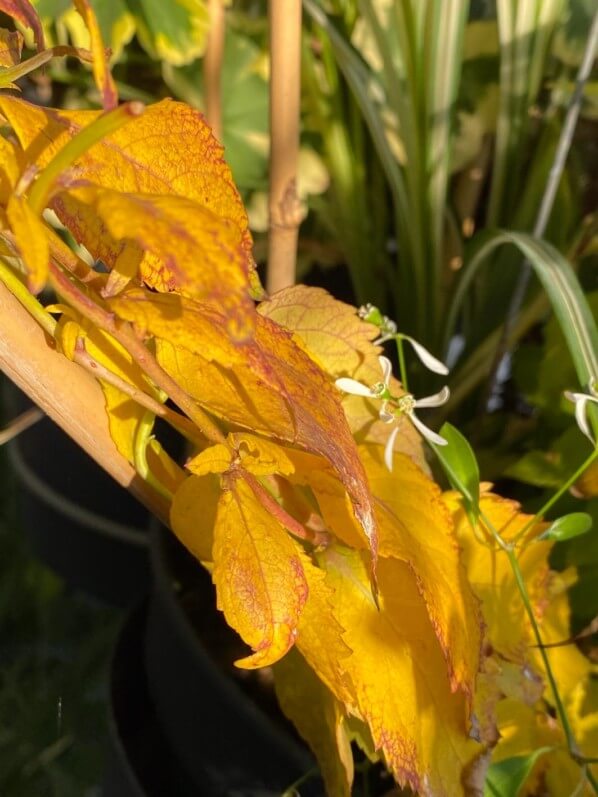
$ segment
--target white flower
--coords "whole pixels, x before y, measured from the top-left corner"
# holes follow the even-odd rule
[[[402,413],[407,416],[419,432],[430,442],[439,445],[447,445],[446,440],[423,424],[415,414],[415,409],[441,406],[447,401],[450,395],[449,388],[445,386],[439,393],[416,400],[412,394],[406,394],[400,397],[396,397],[391,394],[389,387],[392,371],[392,365],[388,358],[380,355],[378,358],[382,372],[383,380],[370,386],[350,378],[340,378],[335,381],[336,386],[342,391],[353,395],[382,400],[382,404],[379,412],[379,419],[386,423],[394,423]],[[385,449],[384,459],[388,469],[392,471],[392,459],[394,442],[400,428],[396,425],[388,437]]]
[[[598,397],[585,393],[577,393],[565,391],[564,396],[575,404],[575,416],[577,424],[581,431],[595,447],[596,443],[593,437],[587,414],[587,402],[594,402],[598,404]]]
[[[413,348],[416,354],[423,364],[432,372],[443,375],[448,375],[449,371],[448,367],[442,362],[436,358],[421,344],[411,337],[406,335],[401,335],[401,338],[409,342]]]
[[[380,419],[387,423],[394,421],[394,415],[387,411],[388,400],[391,398],[389,387],[390,380],[392,373],[392,365],[389,359],[383,356],[379,356],[378,358],[382,372],[383,381],[376,383],[372,386],[368,386],[356,380],[349,378],[340,378],[335,381],[335,385],[344,392],[354,395],[383,400],[379,413]]]
[[[417,400],[410,394],[406,394],[397,400],[397,409],[398,413],[406,415],[424,438],[437,445],[446,445],[447,441],[442,437],[423,424],[415,414],[414,410],[418,408],[436,407],[445,404],[450,395],[449,388],[445,386],[439,393]],[[385,447],[384,460],[388,470],[392,472],[394,442],[399,431],[399,427],[397,426],[391,431]]]

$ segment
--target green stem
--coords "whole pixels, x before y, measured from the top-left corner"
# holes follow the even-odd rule
[[[155,414],[148,410],[141,419],[137,427],[134,444],[134,465],[139,475],[152,487],[171,503],[173,499],[173,495],[152,473],[148,463],[146,454],[147,448],[151,441],[155,418]]]
[[[571,486],[575,483],[598,456],[598,448],[596,448],[575,472],[543,506],[538,511],[523,527],[512,540],[513,545],[517,543],[527,532],[533,526],[542,518]]]
[[[39,216],[48,203],[57,179],[73,162],[87,151],[95,144],[144,112],[145,107],[142,103],[134,101],[120,106],[114,110],[101,115],[75,135],[54,157],[43,170],[29,193],[29,202],[31,209]]]
[[[549,660],[535,616],[519,564],[512,543],[506,543],[487,516],[481,511],[480,516],[488,528],[496,542],[506,553],[515,578],[516,584],[521,597],[532,628],[535,639],[543,661],[546,673],[554,699],[555,707],[565,734],[569,753],[574,760],[578,760],[580,754],[576,744],[568,718]]]
[[[37,299],[29,291],[10,267],[0,260],[0,280],[25,308],[49,336],[54,337],[54,334],[57,322],[45,309]]]
[[[397,349],[399,361],[399,365],[402,385],[405,391],[408,392],[408,380],[405,357],[404,354],[403,338],[398,334],[395,338]]]
[[[508,547],[507,554],[522,599],[543,661],[547,677],[552,691],[556,709],[566,737],[569,753],[575,758],[579,753],[567,715],[549,660],[533,610],[517,558],[512,548]]]

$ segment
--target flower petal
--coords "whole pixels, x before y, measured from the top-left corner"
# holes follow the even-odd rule
[[[371,389],[367,386],[351,378],[340,378],[335,381],[335,386],[342,391],[350,394],[367,397],[372,397]]]
[[[409,342],[412,346],[415,352],[423,364],[431,371],[439,374],[446,375],[450,372],[446,365],[436,358],[421,344],[411,337],[403,334],[403,339]]]
[[[384,453],[384,461],[387,468],[392,473],[393,465],[393,459],[394,443],[399,430],[398,425],[394,427],[389,436],[386,443]]]
[[[380,409],[379,414],[379,419],[385,423],[390,423],[397,419],[393,412],[388,412],[387,409],[388,401],[384,401]]]
[[[434,407],[440,406],[446,403],[450,396],[450,391],[447,385],[439,393],[419,399],[415,400],[415,407],[419,408]]]
[[[387,357],[383,356],[379,356],[378,358],[383,375],[384,384],[388,387],[390,379],[392,375],[392,365],[390,361]]]
[[[575,416],[577,424],[581,431],[590,441],[594,446],[595,443],[589,423],[587,415],[587,402],[592,401],[598,403],[598,399],[593,396],[583,393],[573,393],[566,390],[564,396],[575,404]]]
[[[418,419],[414,412],[410,412],[408,416],[413,424],[418,430],[428,441],[437,445],[447,445],[447,441],[442,437],[430,429]]]

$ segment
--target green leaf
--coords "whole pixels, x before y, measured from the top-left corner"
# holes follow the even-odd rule
[[[525,756],[517,756],[492,764],[488,771],[484,793],[484,797],[517,797],[521,789],[536,763],[541,756],[551,751],[552,747],[542,747]]]
[[[479,491],[480,478],[477,460],[472,448],[464,436],[453,426],[447,422],[442,427],[439,434],[447,440],[448,445],[444,446],[433,445],[436,454],[452,486],[462,494],[467,512],[474,524],[477,520],[479,515]]]
[[[595,320],[575,273],[569,263],[560,252],[547,242],[522,232],[491,231],[477,236],[474,252],[464,268],[452,305],[447,326],[447,336],[451,335],[464,299],[479,269],[488,259],[489,254],[504,244],[514,245],[526,257],[547,294],[566,340],[580,383],[584,389],[589,385],[598,382],[598,331]]]
[[[591,529],[593,524],[592,518],[589,514],[582,512],[574,512],[557,519],[552,522],[550,526],[538,539],[560,541],[566,540],[583,535]]]
[[[175,65],[186,64],[204,53],[209,27],[209,12],[206,0],[196,0],[192,4],[186,0],[172,0],[166,3],[161,0],[127,0],[127,5],[136,18],[137,34],[143,47],[154,58],[166,61]]]

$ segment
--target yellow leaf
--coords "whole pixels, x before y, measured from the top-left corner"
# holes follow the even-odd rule
[[[87,353],[116,376],[157,400],[158,392],[121,344],[109,335],[83,319],[71,308],[68,315],[63,315],[58,324],[56,331],[56,339],[61,350],[69,359],[73,359],[78,340],[83,339]],[[100,380],[106,402],[110,433],[119,451],[131,464],[135,463],[134,445],[139,425],[146,414],[147,410],[123,391],[104,380]]]
[[[0,136],[0,205],[5,207],[14,190],[22,170],[22,152],[11,142]]]
[[[387,764],[402,786],[408,785],[419,794],[452,797],[463,794],[462,777],[483,748],[468,737],[467,705],[463,693],[451,691],[446,665],[413,576],[407,565],[396,560],[380,558],[378,568],[380,610],[375,604],[369,589],[368,577],[358,554],[347,549],[331,549],[321,558],[327,573],[327,582],[334,590],[334,615],[345,630],[342,638],[353,652],[339,663],[352,682],[360,713],[369,726],[376,748],[382,752]],[[325,636],[329,629],[322,627],[321,635]]]
[[[372,342],[379,334],[378,328],[360,319],[355,308],[337,300],[322,289],[298,285],[280,291],[259,306],[259,312],[289,329],[309,354],[333,378],[348,376],[367,385],[378,383],[381,378],[378,356],[383,353],[381,346],[374,346]],[[357,442],[385,443],[390,430],[378,417],[379,403],[359,396],[347,395],[343,397],[343,405],[349,425]],[[407,454],[425,470],[427,470],[420,436],[407,421],[396,439],[395,450]],[[395,395],[400,395],[404,392],[397,381],[393,379],[392,388]]]
[[[481,542],[474,536],[459,497],[454,493],[446,493],[443,498],[452,513],[459,542],[463,549],[463,557],[469,582],[474,592],[482,602],[482,610],[487,636],[494,650],[508,659],[523,664],[529,659],[529,647],[532,637],[524,606],[506,554],[494,542],[488,533]],[[540,617],[548,596],[549,569],[547,560],[552,544],[548,542],[535,542],[526,546],[519,554],[519,564],[535,611]],[[517,503],[487,492],[482,494],[480,504],[482,511],[508,541],[532,518],[520,512],[520,507]]]
[[[396,475],[389,473],[383,462],[383,453],[381,447],[361,446],[359,450],[369,481],[380,531],[380,556],[397,558],[407,564],[415,577],[418,589],[424,600],[431,622],[447,661],[452,688],[462,688],[471,700],[480,663],[481,631],[482,620],[479,605],[468,582],[451,517],[444,504],[439,487],[404,454],[395,459]]]
[[[90,35],[91,48],[93,56],[93,73],[95,82],[101,96],[104,109],[110,111],[118,105],[118,96],[117,89],[109,69],[107,56],[97,18],[89,0],[73,0],[75,7],[83,19]]]
[[[467,580],[465,568],[462,563],[451,517],[443,502],[440,488],[405,455],[398,455],[394,472],[390,474],[384,464],[381,446],[359,446],[360,458],[365,468],[373,499],[379,530],[379,552],[381,556],[396,558],[406,563],[412,571],[445,656],[453,689],[462,688],[471,700],[480,661],[481,637],[481,615],[478,603]],[[352,548],[365,548],[366,542],[352,515],[343,487],[330,469],[304,454],[293,452],[291,456],[296,468],[296,474],[290,478],[310,485],[326,524],[336,537]]]
[[[277,698],[284,713],[291,720],[318,760],[328,795],[332,797],[350,797],[353,778],[353,760],[351,747],[344,723],[344,711],[341,704],[320,680],[295,648],[288,652],[274,667],[274,680]]]
[[[19,64],[21,60],[21,54],[23,43],[23,35],[18,31],[9,31],[0,27],[0,67],[10,67]]]
[[[207,448],[199,453],[186,463],[186,468],[197,476],[204,476],[208,474],[222,474],[230,468],[233,457],[233,452],[230,447],[224,444],[217,444]]]
[[[224,613],[228,623],[256,653],[236,662],[238,667],[251,668],[271,665],[282,657],[295,643],[298,622],[308,594],[302,563],[302,556],[278,521],[262,506],[246,482],[241,478],[232,480],[219,502],[214,531],[213,557],[214,561],[213,579],[217,590],[218,606]]]
[[[151,438],[145,450],[147,464],[153,478],[166,488],[168,491],[174,495],[182,484],[187,478],[185,473],[166,451],[158,440]]]
[[[210,474],[206,476],[191,476],[185,479],[175,493],[170,512],[170,521],[172,529],[178,538],[193,555],[200,561],[205,563],[213,561],[213,536],[218,502],[222,493],[218,478]]]
[[[246,433],[232,433],[229,438],[240,460],[241,467],[255,475],[268,475],[277,473],[287,475],[293,472],[294,467],[290,458],[281,446],[269,440]]]
[[[253,326],[254,304],[250,297],[244,257],[242,233],[236,224],[183,197],[126,194],[92,185],[78,186],[57,196],[67,196],[71,206],[80,208],[79,215],[83,216],[91,210],[96,218],[104,223],[104,239],[113,251],[125,241],[133,241],[135,246],[125,276],[135,271],[135,252],[139,255],[138,267],[142,278],[147,284],[164,291],[178,291],[217,305],[227,317],[229,332],[241,339],[249,335]],[[114,264],[121,267],[126,250],[122,249]]]
[[[251,253],[252,243],[245,210],[229,169],[223,158],[223,148],[215,139],[201,114],[187,105],[167,99],[147,107],[143,114],[93,146],[72,165],[76,177],[120,192],[161,195],[176,195],[193,201],[206,210],[238,227],[242,241],[245,269],[251,281],[255,279],[255,264]],[[36,163],[41,169],[78,132],[97,118],[101,112],[45,109],[15,98],[1,96],[0,107],[27,153],[28,163]],[[121,245],[105,239],[102,220],[94,218],[92,209],[80,218],[80,207],[63,195],[54,201],[53,206],[62,222],[70,229],[76,240],[84,244],[94,257],[111,268],[121,252]]]
[[[14,235],[16,244],[27,270],[29,290],[36,294],[42,290],[46,282],[49,264],[49,247],[46,227],[39,217],[32,211],[25,197],[13,194],[8,201],[6,210],[7,218]]]
[[[376,529],[365,474],[341,407],[338,392],[318,366],[294,341],[290,333],[270,320],[256,313],[254,334],[251,340],[235,346],[226,333],[226,317],[216,309],[177,295],[149,293],[140,289],[128,289],[109,301],[110,308],[120,317],[133,323],[141,335],[154,334],[158,361],[169,374],[206,409],[233,424],[251,429],[254,433],[276,438],[319,454],[331,463],[351,498],[355,513],[364,530],[374,556],[376,548]]]
[[[185,466],[196,475],[203,475],[207,473],[223,473],[233,466],[238,466],[250,473],[260,476],[278,473],[287,475],[293,471],[293,464],[282,447],[268,440],[246,433],[231,433],[227,439],[227,444],[217,444],[206,449],[191,459]]]

